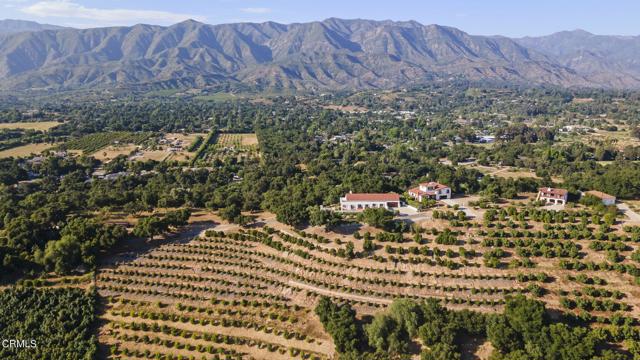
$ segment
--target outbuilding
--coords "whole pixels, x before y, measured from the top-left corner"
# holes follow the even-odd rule
[[[598,198],[603,202],[601,203],[607,206],[614,205],[615,205],[616,199],[616,197],[612,195],[607,194],[603,192],[595,190],[591,190],[584,193],[586,195],[590,195],[594,197]]]
[[[400,207],[400,196],[395,193],[349,193],[340,199],[340,207],[341,211],[347,212],[362,211],[369,208],[382,208],[390,210]]]

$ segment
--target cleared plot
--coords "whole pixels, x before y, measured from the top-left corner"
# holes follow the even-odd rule
[[[171,157],[171,153],[165,150],[141,150],[139,156],[134,156],[133,158],[134,160],[145,161],[147,160],[162,161],[166,160],[170,155]]]
[[[364,107],[352,105],[324,105],[323,108],[331,110],[336,110],[351,113],[363,113],[368,111],[368,109]]]
[[[123,155],[129,157],[130,160],[144,161],[148,160],[163,161],[171,155],[170,152],[163,150],[140,150],[138,145],[132,144],[125,144],[121,145],[111,145],[96,152],[90,155],[97,159],[104,162],[108,162],[119,156]]]
[[[95,158],[101,161],[106,162],[110,161],[117,157],[122,155],[127,156],[136,151],[137,146],[133,144],[126,144],[122,145],[111,145],[99,150],[91,155]]]
[[[186,161],[194,158],[199,147],[207,136],[209,134],[203,133],[191,133],[187,134],[179,133],[167,133],[161,142],[167,142],[170,144],[177,144],[177,146],[171,145],[163,146],[169,152],[165,160]]]
[[[179,140],[184,143],[187,147],[191,145],[198,137],[204,137],[208,134],[206,133],[191,133],[187,134],[179,133],[167,133],[164,138],[166,139],[170,139]]]
[[[573,98],[572,101],[573,103],[580,104],[589,103],[594,101],[594,99],[592,98]]]
[[[259,157],[259,153],[258,149],[259,141],[255,133],[216,133],[204,140],[210,139],[209,145],[205,144],[199,149],[196,155],[199,159],[211,160],[215,159],[232,158],[242,159],[247,158]]]
[[[257,135],[254,133],[247,134],[235,133],[223,133],[219,134],[216,142],[216,145],[227,147],[245,148],[248,150],[253,147],[255,147],[258,143]]]
[[[18,129],[33,130],[46,131],[54,127],[62,124],[61,122],[53,121],[49,121],[45,122],[26,122],[4,123],[0,123],[0,129]]]
[[[533,178],[540,179],[535,172],[527,169],[510,167],[508,166],[502,166],[498,167],[494,166],[486,166],[473,163],[469,165],[462,165],[466,167],[474,168],[486,175],[490,175],[495,176],[506,178]],[[552,180],[556,182],[560,182],[563,180],[559,177],[552,177]]]
[[[51,149],[59,144],[53,143],[38,143],[36,144],[30,144],[17,147],[0,151],[0,158],[15,157],[25,157],[29,156],[33,154],[39,154],[46,150]]]

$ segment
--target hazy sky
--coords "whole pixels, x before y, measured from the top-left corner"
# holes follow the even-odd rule
[[[315,21],[331,17],[350,18],[405,20],[415,20],[424,24],[434,23],[456,27],[472,34],[518,36],[547,34],[562,30],[582,29],[599,34],[640,35],[640,1],[636,0],[425,0],[368,0],[170,0],[0,0],[0,18],[26,19],[46,23],[77,27],[89,27],[136,24],[141,23],[168,25],[190,18],[213,24],[235,22],[261,22],[269,20],[283,23]]]

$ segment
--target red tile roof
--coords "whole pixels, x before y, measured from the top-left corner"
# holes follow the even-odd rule
[[[563,196],[567,194],[569,192],[565,189],[556,188],[542,187],[544,188],[539,188],[539,192],[540,192],[545,195],[558,195]]]
[[[419,186],[433,187],[436,189],[444,189],[449,187],[440,183],[431,181],[431,182],[420,183]]]
[[[590,190],[585,193],[601,199],[603,200],[607,199],[614,200],[616,199],[616,197],[596,190]]]
[[[393,193],[349,193],[345,195],[346,201],[366,201],[399,202],[400,200],[400,195]]]

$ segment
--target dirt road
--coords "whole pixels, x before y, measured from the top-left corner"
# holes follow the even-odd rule
[[[324,289],[300,282],[292,280],[289,280],[288,284],[295,287],[315,292],[324,295],[338,297],[357,301],[370,302],[384,304],[391,304],[392,300],[357,295],[345,293]]]

